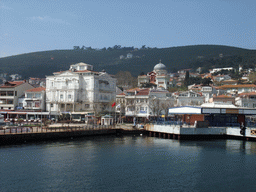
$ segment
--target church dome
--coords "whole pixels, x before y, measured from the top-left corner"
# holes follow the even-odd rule
[[[161,63],[159,63],[154,66],[154,70],[156,71],[157,70],[166,70],[166,66],[160,62]]]

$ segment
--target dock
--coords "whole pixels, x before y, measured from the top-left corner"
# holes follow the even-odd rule
[[[256,140],[256,127],[246,127],[242,131],[241,133],[241,127],[206,127],[198,128],[194,126],[184,125],[165,125],[149,124],[145,126],[145,130],[148,135],[151,136],[164,138],[175,139],[215,139],[232,138],[250,140]]]
[[[15,144],[25,143],[30,142],[39,142],[49,140],[56,140],[68,138],[83,137],[89,136],[112,135],[135,134],[140,134],[142,131],[135,129],[130,126],[116,126],[112,125],[106,126],[97,125],[75,124],[55,124],[45,127],[39,127],[41,126],[33,127],[11,126],[7,128],[0,130],[0,145]]]

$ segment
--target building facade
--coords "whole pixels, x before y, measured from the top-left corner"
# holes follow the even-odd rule
[[[25,81],[8,81],[10,82],[6,82],[1,86],[0,87],[0,109],[5,110],[15,110],[18,105],[18,98],[22,96],[26,90],[28,90],[34,88],[34,87],[27,82]]]
[[[160,63],[156,64],[152,72],[147,73],[147,75],[142,75],[138,76],[138,86],[140,87],[144,87],[151,84],[155,85],[157,89],[161,88],[164,89],[168,89],[168,88],[170,85],[170,76],[167,72],[166,67],[165,65],[161,63],[161,60]]]
[[[53,76],[46,76],[46,110],[54,114],[82,112],[87,112],[96,113],[100,111],[111,111],[111,103],[115,102],[116,92],[116,79],[112,78],[110,75],[105,72],[97,72],[93,71],[93,66],[88,64],[82,63],[71,65],[69,70],[67,71],[53,73]]]
[[[44,111],[46,110],[45,99],[46,92],[45,91],[46,88],[44,87],[37,87],[39,88],[35,88],[25,91],[24,105],[23,108],[27,110],[40,111]]]

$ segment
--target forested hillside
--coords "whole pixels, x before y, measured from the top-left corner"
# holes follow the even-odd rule
[[[104,69],[111,74],[115,74],[121,71],[129,71],[133,76],[137,76],[142,72],[146,73],[147,72],[152,71],[155,64],[159,63],[159,60],[166,65],[169,72],[175,72],[180,69],[187,68],[191,68],[195,69],[202,66],[203,71],[207,71],[209,68],[218,67],[227,67],[232,66],[237,68],[241,65],[246,67],[255,66],[256,62],[256,51],[226,46],[210,45],[197,45],[195,46],[189,46],[165,48],[147,48],[144,46],[138,49],[132,47],[130,48],[123,48],[120,46],[115,46],[111,48],[96,49],[88,48],[82,49],[75,47],[71,50],[56,50],[23,54],[4,58],[0,58],[0,73],[6,73],[11,74],[16,73],[21,74],[23,78],[34,77],[44,77],[58,71],[68,70],[70,65],[75,63],[82,62],[94,65],[94,71],[100,71]],[[128,53],[132,53],[133,55],[132,59],[127,59],[126,57]],[[124,58],[120,59],[121,54]]]

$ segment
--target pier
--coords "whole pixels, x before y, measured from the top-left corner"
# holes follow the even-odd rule
[[[47,140],[54,140],[68,138],[83,137],[87,136],[110,135],[133,134],[138,134],[142,132],[133,128],[129,126],[118,126],[110,125],[106,126],[96,125],[74,124],[54,124],[46,127],[35,126],[37,127],[8,126],[10,127],[0,129],[0,145],[12,144],[16,144],[30,142],[35,142]]]
[[[145,128],[146,133],[150,136],[163,138],[174,139],[223,139],[232,138],[250,140],[256,140],[256,127],[247,127],[243,128],[239,127],[206,127],[198,128],[194,126],[188,125],[165,125],[149,124],[145,126]]]

